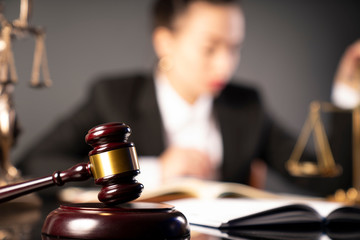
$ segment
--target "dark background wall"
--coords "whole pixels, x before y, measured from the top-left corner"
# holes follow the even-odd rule
[[[34,45],[32,37],[14,42],[15,58],[19,79],[15,92],[15,102],[23,132],[13,153],[13,162],[29,146],[84,99],[90,82],[103,73],[114,72],[129,72],[140,69],[151,69],[156,61],[151,46],[149,11],[152,0],[61,0],[34,0],[32,24],[44,26],[48,32],[46,41],[50,71],[54,84],[50,89],[33,89],[29,87]],[[245,82],[257,85],[262,92],[268,108],[276,119],[283,123],[294,135],[298,135],[306,117],[309,103],[313,100],[329,101],[332,81],[339,58],[346,47],[360,37],[360,1],[352,0],[304,0],[300,1],[278,0],[243,0],[247,22],[246,39],[239,70],[236,75]],[[5,15],[10,21],[18,17],[20,0],[6,0],[5,5]]]

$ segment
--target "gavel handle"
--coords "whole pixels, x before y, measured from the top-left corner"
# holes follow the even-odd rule
[[[90,163],[80,163],[64,171],[57,171],[52,174],[48,176],[27,181],[15,184],[4,186],[0,188],[0,203],[2,203],[11,200],[29,193],[49,187],[54,185],[63,186],[66,182],[77,181],[83,181],[89,179],[92,175],[90,168]]]

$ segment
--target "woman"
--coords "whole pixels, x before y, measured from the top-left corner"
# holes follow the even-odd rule
[[[338,177],[328,180],[296,179],[289,176],[284,166],[294,146],[294,140],[275,124],[267,114],[255,89],[230,83],[240,59],[240,50],[244,37],[245,19],[238,0],[157,0],[154,6],[153,46],[159,59],[157,68],[150,74],[139,74],[106,77],[95,83],[86,102],[70,116],[65,119],[35,147],[22,163],[21,168],[25,173],[38,176],[45,175],[53,170],[68,168],[86,157],[89,150],[83,139],[89,129],[101,123],[115,121],[127,123],[133,130],[130,140],[135,143],[140,159],[142,174],[148,174],[147,178],[159,183],[183,176],[187,176],[243,183],[248,183],[251,164],[254,159],[262,159],[269,166],[289,180],[319,195],[329,194],[338,188],[349,187],[352,175],[345,175],[340,182]],[[350,163],[343,162],[343,172],[350,172]]]
[[[212,107],[214,98],[220,94],[234,74],[240,58],[240,50],[244,37],[244,17],[238,1],[173,1],[172,10],[168,11],[170,5],[168,1],[159,1],[154,9],[155,15],[153,38],[154,47],[159,60],[159,66],[156,73],[156,86],[158,100],[166,133],[168,149],[161,155],[160,159],[164,170],[162,175],[165,179],[177,176],[187,175],[205,178],[210,178],[215,176],[222,157],[222,143],[220,130]],[[178,109],[173,112],[174,106],[180,107],[181,113]],[[196,112],[203,115],[196,118]]]

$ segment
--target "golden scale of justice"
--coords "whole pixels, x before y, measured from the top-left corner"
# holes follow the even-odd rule
[[[346,190],[342,189],[337,190],[334,195],[329,197],[329,200],[354,204],[360,203],[360,105],[357,105],[355,108],[347,110],[339,108],[328,102],[313,101],[310,105],[309,113],[293,151],[286,165],[287,169],[292,175],[300,177],[312,177],[316,176],[321,177],[334,177],[342,174],[342,168],[336,164],[330,146],[323,122],[321,118],[321,113],[329,113],[350,112],[352,117],[352,187]],[[301,161],[301,156],[310,137],[311,133],[313,133],[317,162]],[[359,64],[352,79],[343,79],[353,85],[357,86],[360,95],[360,64]]]
[[[6,19],[3,13],[4,4],[0,4],[0,55],[0,186],[18,181],[21,177],[19,171],[11,164],[10,157],[10,151],[14,143],[18,130],[15,110],[13,100],[13,92],[18,79],[12,48],[12,40],[20,39],[31,36],[35,36],[35,45],[31,78],[30,83],[31,87],[46,87],[51,85],[51,82],[48,68],[45,44],[45,31],[40,27],[36,27],[29,25],[29,21],[32,4],[32,0],[21,0],[19,18],[11,22]],[[40,81],[40,76],[42,72],[43,81]]]
[[[30,25],[29,23],[32,7],[32,0],[20,0],[20,10],[19,17],[12,21],[7,20],[4,14],[5,8],[5,1],[0,1],[0,187],[17,182],[23,181],[20,171],[11,163],[10,154],[11,150],[14,145],[19,130],[17,116],[14,105],[13,96],[15,86],[18,80],[14,54],[12,48],[12,43],[16,40],[32,37],[35,39],[35,43],[32,70],[30,81],[31,87],[46,87],[51,85],[51,81],[48,68],[45,44],[45,32],[43,28]],[[1,214],[0,223],[0,239],[22,239],[23,234],[29,231],[31,227],[40,217],[40,212],[38,208],[42,202],[36,194],[29,194],[12,202],[17,206],[21,206],[21,211],[14,213],[14,205],[1,204],[0,209]],[[12,221],[15,219],[21,219],[21,221]]]

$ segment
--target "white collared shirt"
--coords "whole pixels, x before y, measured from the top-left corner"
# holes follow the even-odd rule
[[[183,99],[175,90],[164,76],[160,75],[155,77],[155,84],[156,96],[165,132],[164,133],[166,147],[173,146],[196,149],[208,154],[214,167],[218,169],[222,162],[223,148],[221,134],[213,113],[213,97],[209,95],[205,95],[198,98],[194,104],[190,104]],[[151,158],[147,157],[142,157],[139,159],[142,172],[139,177],[139,181],[151,187],[155,187],[160,183],[161,167],[155,156]]]
[[[213,97],[209,95],[205,95],[198,98],[194,104],[190,104],[187,102],[178,94],[165,77],[159,76],[156,80],[156,87],[157,99],[165,131],[165,138],[167,146],[175,146],[187,148],[194,148],[208,154],[214,166],[218,166],[220,164],[222,157],[222,146],[221,135],[214,116],[213,109]]]

